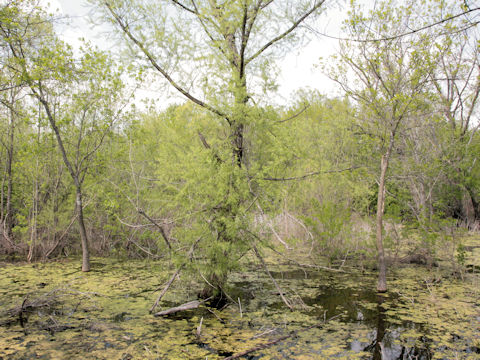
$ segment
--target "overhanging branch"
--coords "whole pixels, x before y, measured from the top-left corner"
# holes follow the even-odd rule
[[[335,173],[339,173],[349,171],[351,171],[363,167],[361,166],[353,166],[348,168],[336,170],[321,171],[317,171],[308,173],[301,176],[293,177],[279,178],[271,177],[267,177],[261,178],[261,180],[272,181],[286,181],[303,180],[310,177],[323,174]]]
[[[306,26],[308,29],[318,35],[326,37],[331,39],[343,41],[362,42],[360,43],[376,42],[389,41],[397,39],[417,33],[428,29],[444,23],[466,15],[480,10],[480,7],[476,7],[460,13],[451,16],[433,23],[424,26],[398,35],[392,36],[388,36],[379,38],[371,39],[358,39],[342,37],[335,36],[320,32],[314,29],[309,26]],[[460,30],[465,30],[469,28],[474,27],[480,23],[480,21],[477,21],[470,24],[466,27]]]
[[[296,118],[302,114],[302,113],[308,109],[309,105],[307,104],[305,104],[303,108],[298,112],[291,116],[287,118],[282,120],[276,121],[276,123],[283,123]]]

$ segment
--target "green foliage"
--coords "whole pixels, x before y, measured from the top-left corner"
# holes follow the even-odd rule
[[[208,1],[197,1],[200,18],[173,2],[161,7],[154,1],[110,1],[113,10],[119,12],[136,38],[148,49],[151,59],[130,43],[126,52],[136,58],[128,64],[129,76],[153,86],[152,58],[182,90],[191,89],[190,102],[173,105],[164,110],[125,111],[130,99],[124,69],[116,64],[116,54],[105,53],[84,42],[78,50],[58,39],[54,19],[32,1],[11,1],[0,7],[1,43],[0,63],[1,221],[5,223],[9,183],[12,179],[13,251],[1,240],[2,252],[15,251],[26,256],[31,249],[34,259],[78,251],[78,234],[74,226],[75,176],[80,180],[85,200],[85,216],[92,247],[99,254],[158,258],[164,256],[201,278],[222,286],[229,273],[236,271],[253,244],[270,246],[272,227],[288,244],[306,248],[312,243],[332,260],[357,255],[368,258],[372,250],[372,215],[376,212],[380,159],[394,139],[386,182],[385,214],[387,225],[399,226],[401,236],[385,229],[386,248],[392,251],[411,241],[413,250],[439,258],[439,247],[444,246],[460,266],[464,262],[456,225],[476,226],[480,199],[480,134],[474,130],[472,114],[477,115],[478,51],[461,18],[409,35],[409,29],[419,28],[447,14],[456,14],[461,5],[440,1],[410,2],[382,1],[371,14],[354,4],[345,27],[349,35],[372,41],[345,42],[329,75],[345,86],[345,97],[331,98],[303,89],[281,106],[271,106],[269,96],[276,91],[276,62],[289,49],[302,45],[302,31],[289,33],[261,50],[274,35],[288,30],[294,20],[314,7],[311,1],[274,2],[252,18],[257,1],[226,2],[220,12]],[[65,165],[45,110],[32,94],[41,89],[52,106],[55,122],[72,168]],[[241,48],[243,5],[247,8],[248,21],[252,20],[251,36],[243,55],[243,69],[234,56]],[[174,248],[170,252],[157,226],[161,224]],[[10,45],[15,49],[22,45],[23,55],[11,53]],[[186,254],[200,238],[190,261]],[[13,154],[11,172],[7,171],[9,151]],[[105,7],[98,15],[113,19]],[[142,209],[157,225],[140,214]]]
[[[347,208],[342,204],[329,201],[325,201],[321,202],[316,199],[312,199],[309,208],[309,214],[304,217],[305,224],[311,228],[319,246],[319,252],[328,256],[332,261],[344,255],[348,250],[348,240],[351,235],[350,231],[351,209]]]

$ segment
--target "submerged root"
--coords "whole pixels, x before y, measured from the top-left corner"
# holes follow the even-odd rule
[[[83,293],[64,287],[59,287],[38,296],[34,298],[28,295],[23,299],[22,303],[11,308],[0,314],[1,321],[0,325],[7,325],[19,323],[26,333],[27,329],[26,327],[31,315],[37,314],[40,318],[33,322],[31,326],[43,330],[50,332],[51,334],[73,328],[71,325],[63,324],[57,321],[57,316],[62,315],[68,311],[70,317],[75,312],[82,302],[91,298],[92,293]],[[67,302],[75,304],[72,308],[65,309]],[[71,301],[74,296],[75,300]]]

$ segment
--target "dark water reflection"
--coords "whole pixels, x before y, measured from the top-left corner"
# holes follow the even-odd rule
[[[420,325],[408,321],[404,321],[401,326],[389,322],[386,313],[386,300],[391,304],[393,302],[391,297],[387,299],[384,295],[380,295],[373,291],[369,290],[356,291],[348,288],[337,288],[330,286],[322,288],[320,295],[313,299],[307,300],[310,304],[320,304],[330,318],[336,315],[343,314],[342,319],[345,322],[350,323],[354,322],[366,324],[371,330],[370,336],[371,342],[367,344],[358,340],[353,341],[349,344],[350,350],[368,352],[372,353],[371,360],[410,359],[427,360],[433,358],[428,349],[428,343],[425,343],[425,348],[421,349],[416,347],[411,348],[407,348],[398,344],[401,335],[406,329],[411,328],[419,329]],[[370,304],[377,303],[374,308],[362,306],[366,303]]]
[[[306,311],[309,315],[320,321],[338,317],[343,324],[361,324],[370,329],[366,339],[350,339],[345,346],[355,352],[364,352],[371,353],[370,357],[361,357],[376,360],[405,360],[409,359],[426,360],[432,359],[433,355],[429,348],[429,341],[425,335],[415,340],[419,346],[407,347],[400,345],[401,336],[405,331],[413,329],[421,333],[426,333],[421,324],[406,320],[391,322],[395,318],[390,314],[398,306],[408,306],[395,294],[378,294],[374,289],[374,283],[365,282],[364,278],[358,278],[358,282],[353,281],[354,286],[345,285],[345,280],[342,276],[330,275],[326,277],[315,273],[307,273],[301,270],[282,272],[272,272],[274,277],[290,284],[294,280],[303,282],[303,287],[308,287],[316,292],[314,296],[305,296],[301,298],[307,306],[312,306],[315,310]],[[280,309],[285,307],[282,303],[276,303],[269,306],[269,308]],[[245,282],[239,286],[252,291],[252,285]],[[391,310],[387,316],[387,309]],[[286,354],[284,358],[291,358]]]
[[[414,347],[409,348],[396,344],[395,346],[396,340],[400,338],[400,334],[405,330],[405,328],[392,325],[388,321],[385,313],[386,311],[384,306],[382,306],[385,302],[385,297],[381,295],[377,295],[377,299],[376,316],[377,316],[375,340],[365,348],[363,349],[364,351],[373,350],[372,360],[380,360],[399,359],[397,360],[411,359],[428,360],[432,358],[432,354],[429,350],[428,342],[423,336],[420,340],[424,343],[422,348]],[[404,324],[407,326],[412,327],[421,327],[412,322]]]

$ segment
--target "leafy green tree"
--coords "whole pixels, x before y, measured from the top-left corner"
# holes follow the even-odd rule
[[[378,180],[376,227],[376,242],[378,254],[379,276],[377,290],[383,292],[387,290],[386,277],[386,266],[383,242],[383,220],[386,190],[387,174],[391,160],[397,148],[398,137],[409,130],[407,124],[426,108],[426,100],[429,96],[426,86],[432,68],[424,55],[429,49],[429,44],[421,36],[411,35],[407,38],[401,35],[409,32],[410,20],[415,10],[415,3],[400,5],[393,1],[385,1],[377,4],[376,8],[366,15],[362,13],[358,7],[354,7],[346,24],[346,28],[351,38],[359,41],[343,41],[338,58],[338,67],[331,72],[332,78],[340,84],[347,95],[358,104],[360,111],[358,115],[357,124],[365,136],[377,139],[376,151],[381,157]],[[385,40],[376,41],[379,37]]]
[[[197,155],[197,160],[206,172],[195,173],[193,168],[183,175],[184,180],[203,183],[202,187],[195,189],[206,201],[201,201],[209,215],[201,220],[208,229],[209,246],[203,247],[210,262],[208,273],[204,278],[208,284],[203,294],[206,298],[215,292],[221,292],[230,270],[236,266],[236,259],[250,247],[252,236],[248,235],[245,214],[257,197],[255,193],[259,185],[251,182],[252,174],[256,175],[255,152],[248,148],[255,137],[265,131],[266,118],[264,112],[256,106],[274,86],[272,78],[276,60],[289,48],[296,45],[301,38],[300,25],[317,16],[324,7],[324,0],[280,1],[253,0],[220,2],[214,1],[167,1],[161,4],[151,1],[95,0],[107,20],[114,24],[137,60],[139,54],[144,61],[140,64],[161,76],[170,87],[209,113],[207,126],[198,133],[201,144],[209,154],[206,159],[203,152]],[[206,136],[207,131],[213,131],[212,138]]]
[[[0,28],[3,42],[7,44],[13,61],[10,65],[27,85],[33,96],[41,105],[55,137],[66,168],[75,185],[75,206],[77,214],[83,254],[82,271],[90,270],[88,242],[83,213],[83,197],[82,186],[91,166],[95,154],[102,145],[104,139],[118,119],[123,107],[120,94],[123,86],[118,72],[107,55],[89,48],[81,49],[82,55],[77,59],[73,54],[72,49],[57,38],[53,29],[53,20],[34,2],[25,2],[11,1],[2,11],[3,22]]]

